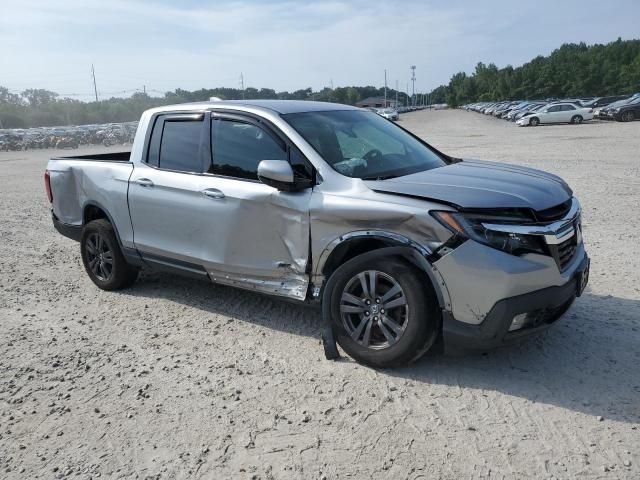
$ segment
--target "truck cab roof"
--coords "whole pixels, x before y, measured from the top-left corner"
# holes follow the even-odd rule
[[[197,110],[210,109],[227,106],[257,108],[268,110],[281,114],[297,113],[317,111],[356,110],[360,110],[359,108],[348,105],[326,102],[299,100],[223,100],[219,101],[209,101],[178,104],[159,107],[152,110],[156,112],[170,111],[190,109]]]

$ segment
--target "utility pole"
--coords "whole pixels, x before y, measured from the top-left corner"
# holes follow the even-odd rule
[[[146,95],[146,85],[143,85],[143,94]]]
[[[92,63],[91,70],[92,68],[92,73],[94,89],[95,97],[95,101],[98,102],[98,96],[96,82],[94,66]]]
[[[412,100],[414,107],[415,105],[415,79],[416,81],[415,72],[416,67],[417,66],[413,65],[410,67],[412,74],[411,80],[412,82]]]
[[[406,105],[404,106],[409,106],[409,96],[408,94],[409,90],[408,83],[407,81],[406,88]]]
[[[244,101],[245,97],[245,91],[243,74],[241,71],[240,78],[240,84],[242,92],[242,98]]]
[[[396,80],[395,97],[395,107],[397,110],[398,106],[398,80]]]
[[[385,108],[388,106],[387,103],[387,71],[388,70],[384,69],[384,106]]]

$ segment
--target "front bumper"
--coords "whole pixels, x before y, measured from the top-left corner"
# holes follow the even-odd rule
[[[482,350],[494,348],[514,343],[541,332],[547,329],[560,318],[567,311],[586,284],[588,277],[584,278],[584,272],[588,270],[590,261],[585,253],[579,265],[574,271],[570,280],[565,285],[549,287],[498,301],[489,312],[481,323],[476,325],[456,320],[450,313],[444,311],[443,320],[443,336],[444,344],[447,349],[454,347],[469,350]],[[528,314],[528,323],[521,329],[509,332],[513,318],[520,314]]]

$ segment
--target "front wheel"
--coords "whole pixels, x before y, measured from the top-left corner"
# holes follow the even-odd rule
[[[573,124],[581,124],[583,121],[583,117],[580,115],[576,115],[572,117],[571,122]]]
[[[540,120],[536,117],[532,117],[529,122],[530,125],[533,126],[538,126],[540,124]]]
[[[86,272],[95,285],[104,290],[117,290],[131,285],[137,278],[138,270],[127,263],[120,249],[113,227],[107,220],[99,219],[90,222],[83,228],[80,241],[81,247],[81,255]]]
[[[626,111],[628,112],[624,112],[621,116],[621,120],[624,122],[628,122],[634,120],[634,115],[633,111]]]
[[[347,262],[335,271],[327,285],[335,336],[343,350],[357,361],[370,366],[384,368],[406,365],[419,358],[434,344],[440,320],[435,295],[427,279],[413,266],[400,258],[392,257],[371,259],[366,253]]]

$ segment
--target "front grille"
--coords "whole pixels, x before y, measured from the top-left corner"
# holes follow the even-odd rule
[[[577,249],[577,243],[579,234],[578,229],[581,228],[577,225],[574,225],[575,233],[572,237],[563,242],[556,245],[549,245],[550,252],[562,272],[566,268],[573,258]]]
[[[575,253],[577,245],[576,244],[576,238],[575,234],[572,238],[562,243],[557,246],[558,250],[558,257],[560,268],[564,269],[573,257]]]

